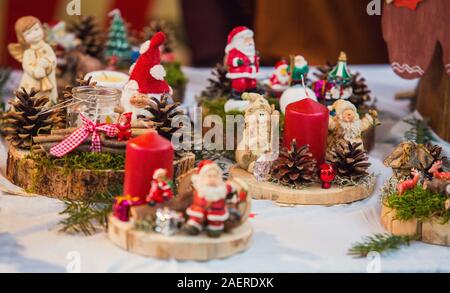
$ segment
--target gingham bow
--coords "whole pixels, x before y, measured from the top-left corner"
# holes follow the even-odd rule
[[[103,124],[95,123],[87,118],[80,114],[80,118],[83,124],[83,126],[78,129],[72,134],[60,143],[54,146],[50,150],[50,154],[51,154],[57,157],[61,157],[69,153],[75,149],[79,146],[92,134],[92,138],[91,149],[92,152],[101,152],[101,141],[99,132],[104,132],[107,136],[111,137],[115,136],[118,127],[114,124]]]

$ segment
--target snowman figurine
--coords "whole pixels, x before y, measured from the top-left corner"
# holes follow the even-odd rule
[[[160,54],[160,47],[164,42],[166,38],[165,34],[163,32],[159,32],[154,35],[152,39],[141,45],[140,51],[140,55],[136,62],[130,67],[130,77],[123,90],[121,102],[124,112],[133,112],[133,119],[137,119],[138,115],[148,115],[149,113],[144,109],[152,102],[149,97],[155,97],[159,99],[164,95],[172,95],[172,89],[164,79],[166,75],[166,72],[164,68],[160,63],[161,59]]]

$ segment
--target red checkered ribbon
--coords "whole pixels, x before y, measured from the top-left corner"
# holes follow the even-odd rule
[[[60,143],[54,146],[50,150],[50,154],[51,154],[57,157],[61,157],[69,153],[75,149],[79,146],[92,134],[92,138],[91,149],[92,152],[101,152],[101,141],[99,132],[104,132],[107,136],[112,137],[116,135],[117,131],[117,126],[114,124],[103,124],[95,123],[80,114],[80,116],[83,126],[78,129],[72,134]]]

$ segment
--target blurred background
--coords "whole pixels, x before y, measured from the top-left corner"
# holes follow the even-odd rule
[[[279,58],[294,54],[300,54],[305,56],[311,64],[323,64],[326,60],[335,61],[341,49],[346,51],[351,64],[388,63],[386,47],[381,34],[381,16],[367,16],[366,9],[369,0],[347,0],[343,1],[331,0],[94,0],[80,0],[82,14],[95,16],[106,29],[109,23],[108,12],[115,8],[119,8],[124,18],[130,24],[130,30],[140,30],[154,19],[162,19],[167,21],[174,27],[177,39],[174,55],[186,65],[197,66],[211,66],[222,60],[227,35],[232,28],[238,25],[246,25],[255,31],[257,49],[260,53],[263,65],[273,65]],[[20,66],[8,55],[6,45],[10,42],[16,42],[14,23],[20,16],[33,15],[45,22],[53,22],[57,20],[69,21],[76,17],[67,15],[66,6],[71,0],[0,0],[0,65]]]

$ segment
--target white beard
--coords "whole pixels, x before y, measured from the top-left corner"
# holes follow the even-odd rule
[[[288,75],[284,75],[280,72],[278,71],[274,73],[276,74],[275,75],[278,79],[281,84],[288,84],[289,80],[289,76]]]
[[[248,46],[243,45],[241,41],[237,42],[235,47],[236,49],[244,54],[253,62],[254,59],[256,54],[256,50],[254,45]]]
[[[227,194],[227,188],[225,183],[222,183],[217,186],[208,186],[200,183],[199,181],[198,175],[193,175],[192,178],[193,186],[197,192],[199,197],[206,199],[209,202],[215,202],[219,200],[225,199]]]
[[[342,120],[340,120],[340,125],[343,131],[344,137],[344,139],[353,142],[357,139],[359,139],[361,135],[361,120],[356,118],[355,117],[355,121],[351,122],[346,122]]]

